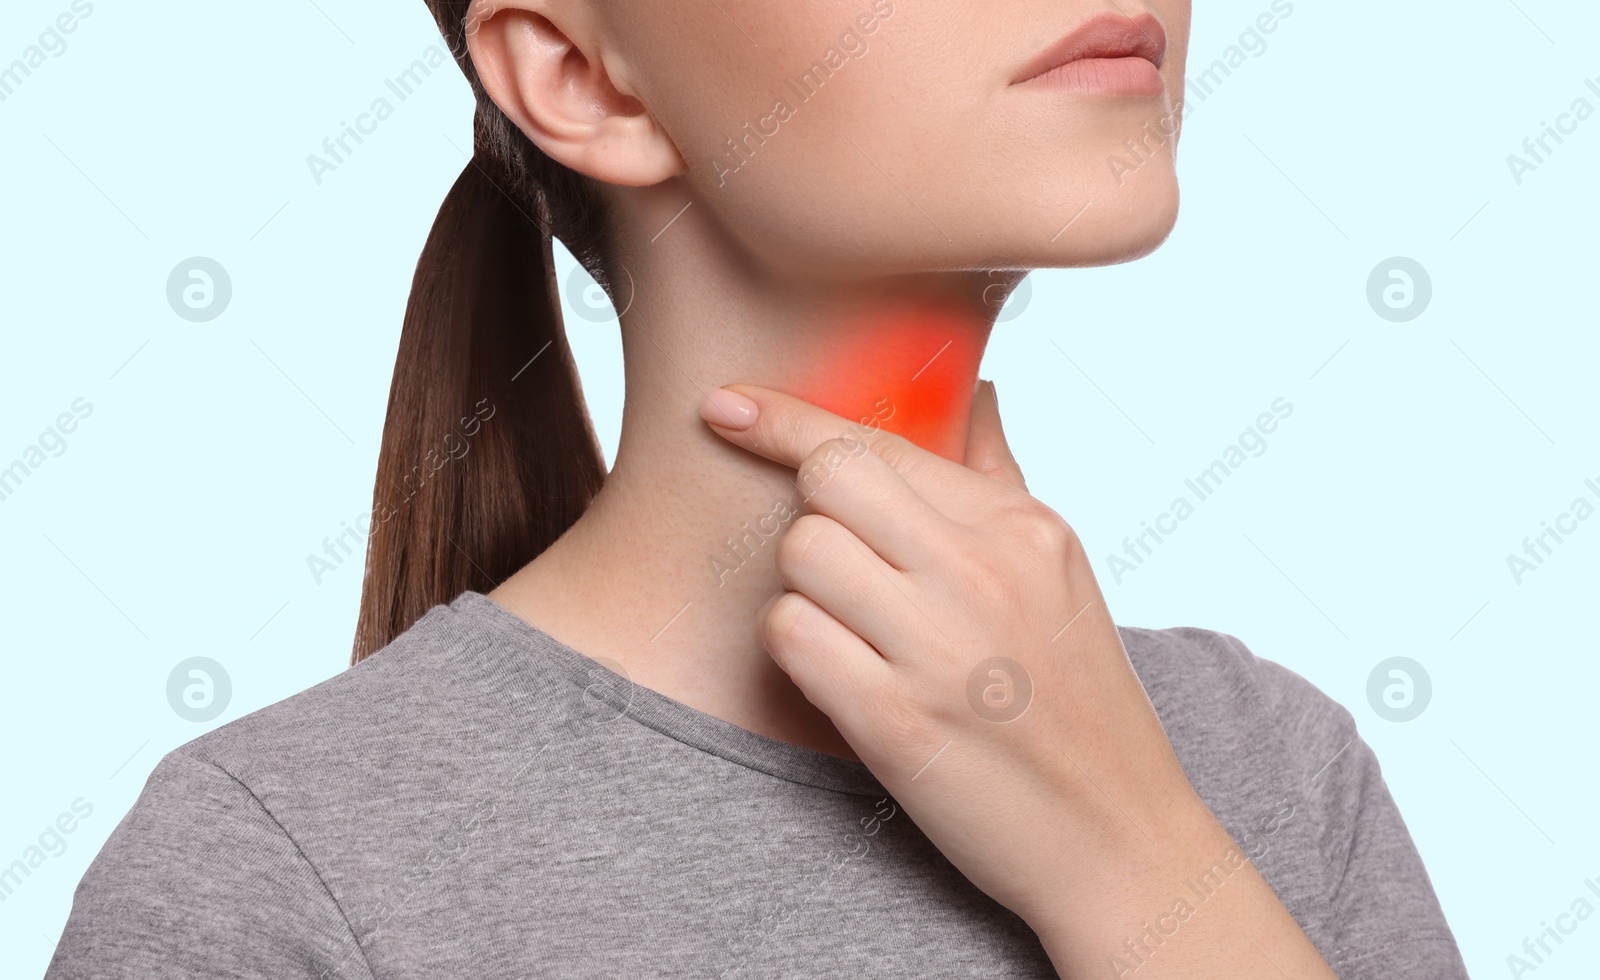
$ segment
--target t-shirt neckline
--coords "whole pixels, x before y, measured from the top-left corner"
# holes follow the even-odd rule
[[[539,663],[557,672],[589,696],[604,702],[621,715],[660,734],[730,762],[784,780],[825,790],[881,799],[889,794],[869,768],[863,763],[764,736],[697,709],[638,683],[562,642],[480,592],[465,589],[448,607],[457,614],[470,617],[473,622],[508,642],[512,647],[527,650]]]

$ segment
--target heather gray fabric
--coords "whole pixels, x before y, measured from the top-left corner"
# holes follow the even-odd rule
[[[1054,977],[1054,971],[1027,925],[972,886],[932,846],[864,766],[753,734],[626,680],[471,591],[428,614],[387,648],[326,682],[211,731],[166,755],[84,876],[46,978],[253,978],[748,977]],[[1467,973],[1405,826],[1349,714],[1292,671],[1255,657],[1231,636],[1206,630],[1121,628],[1123,640],[1193,784],[1342,978],[1464,978]],[[1205,893],[1173,888],[1203,917]]]

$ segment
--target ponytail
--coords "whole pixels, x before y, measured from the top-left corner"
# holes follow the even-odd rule
[[[545,157],[487,98],[465,51],[466,0],[428,0],[477,96],[475,154],[451,188],[423,247],[405,312],[378,459],[371,525],[352,665],[383,648],[431,608],[469,589],[487,592],[550,546],[582,514],[605,479],[604,461],[588,415],[560,312],[552,252],[552,225],[591,271],[599,271],[599,209],[585,179]]]

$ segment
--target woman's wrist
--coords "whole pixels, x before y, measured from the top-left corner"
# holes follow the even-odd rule
[[[1126,977],[1137,971],[1140,980],[1202,976],[1241,978],[1293,976],[1307,979],[1335,977],[1250,859],[1197,797],[1169,809],[1169,818],[1141,845],[1102,854],[1094,860],[1094,887],[1063,888],[1052,894],[1039,894],[1019,914],[1035,932],[1062,977]],[[1082,855],[1072,858],[1063,847],[1041,846],[1045,859],[1073,860],[1072,877],[1082,882],[1088,877]]]
[[[1144,915],[1146,906],[1171,905],[1169,893],[1186,878],[1185,869],[1213,850],[1218,858],[1235,843],[1193,791],[1178,797],[1168,794],[1159,812],[1129,814],[1116,826],[1103,826],[1092,834],[1071,835],[1060,823],[1037,837],[1035,866],[1040,869],[1015,911],[1043,938],[1048,934],[1065,942],[1080,943],[1097,934],[1118,932],[1134,917]]]

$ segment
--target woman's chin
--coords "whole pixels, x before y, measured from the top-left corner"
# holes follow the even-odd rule
[[[1144,257],[1159,248],[1169,237],[1177,222],[1179,198],[1176,180],[1159,187],[1145,187],[1137,198],[1122,195],[1094,202],[1050,243],[1029,267],[1040,268],[1101,266],[1125,263]]]

